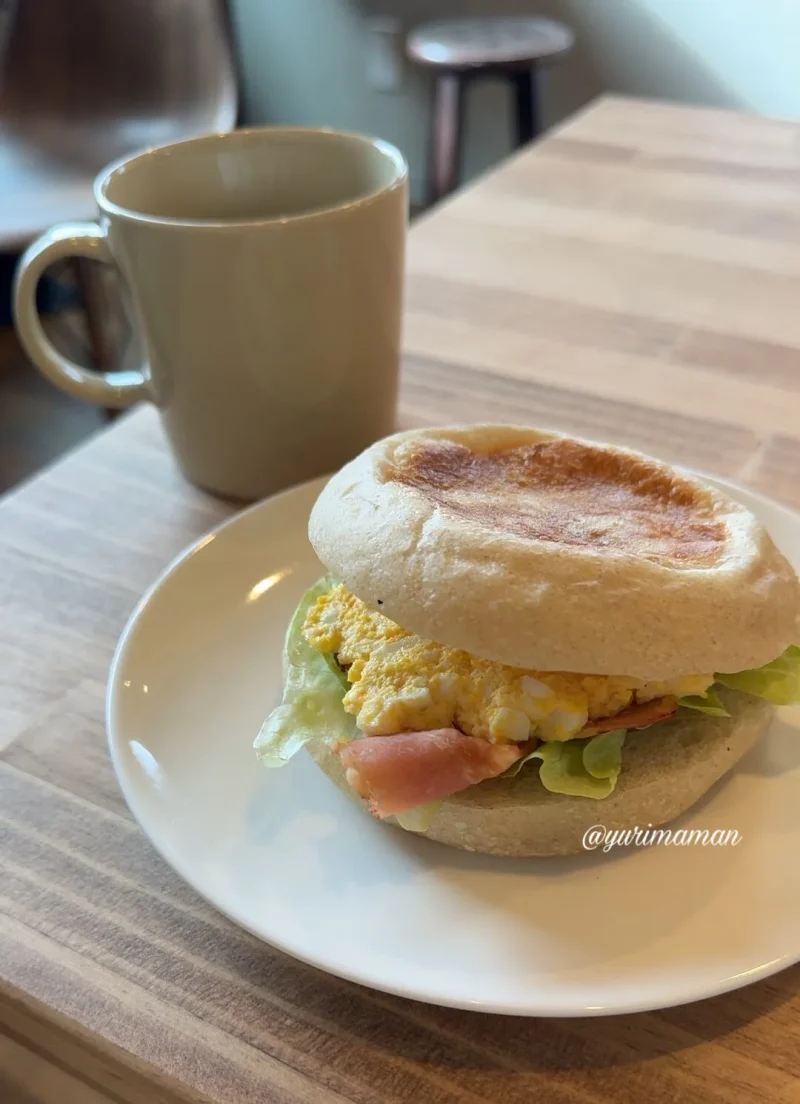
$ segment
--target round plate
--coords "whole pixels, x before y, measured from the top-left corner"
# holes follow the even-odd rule
[[[738,846],[639,846],[559,860],[500,859],[460,852],[374,821],[346,800],[303,752],[280,771],[260,766],[251,745],[263,719],[281,697],[283,634],[300,595],[323,571],[306,539],[307,517],[324,479],[264,501],[218,529],[173,563],[136,609],[121,639],[111,670],[107,714],[112,760],[128,805],[155,846],[180,875],[217,909],[265,941],[323,970],[386,991],[433,1003],[505,1013],[557,1016],[629,1012],[683,1003],[730,990],[775,972],[800,958],[800,731],[800,710],[784,710],[760,745],[674,827],[738,830]],[[800,564],[800,517],[754,494],[719,484],[760,516],[797,569]],[[597,823],[603,824],[603,802],[597,802]]]

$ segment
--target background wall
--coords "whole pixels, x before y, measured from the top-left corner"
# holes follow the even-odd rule
[[[389,14],[400,18],[404,27],[423,20],[459,15],[533,12],[563,19],[575,29],[579,44],[571,57],[546,75],[545,114],[550,123],[564,117],[604,90],[745,109],[777,115],[800,115],[800,0],[510,0],[506,3],[489,0],[232,0],[242,70],[245,117],[252,122],[331,126],[373,132],[399,145],[410,161],[414,197],[423,195],[429,92],[426,76],[407,66],[398,92],[376,92],[367,84],[368,17]],[[475,90],[470,102],[465,171],[470,177],[503,156],[509,147],[508,109],[502,88],[489,85]]]

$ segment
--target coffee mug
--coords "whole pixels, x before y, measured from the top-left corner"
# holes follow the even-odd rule
[[[395,427],[405,242],[408,205],[407,166],[401,154],[386,142],[327,130],[259,128],[201,137],[149,150],[117,162],[98,175],[95,185],[99,222],[63,224],[48,231],[25,252],[17,272],[14,304],[16,328],[27,354],[50,381],[75,396],[115,408],[146,400],[155,403],[180,468],[194,484],[225,496],[251,500],[334,469]],[[82,256],[115,264],[129,293],[142,335],[147,363],[138,371],[106,374],[89,370],[64,357],[46,337],[36,310],[36,288],[43,271],[56,260]]]

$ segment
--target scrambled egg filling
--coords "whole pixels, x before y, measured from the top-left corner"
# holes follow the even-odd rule
[[[612,716],[630,705],[662,697],[704,693],[713,680],[713,675],[690,676],[663,683],[648,682],[624,677],[529,671],[485,660],[423,639],[399,626],[338,585],[311,606],[303,627],[305,638],[318,651],[335,654],[351,685],[343,700],[345,710],[355,716],[359,727],[366,735],[387,735],[408,730],[419,731],[454,726],[467,734],[498,742],[525,742],[534,735],[543,740],[566,740],[577,735],[589,720]]]

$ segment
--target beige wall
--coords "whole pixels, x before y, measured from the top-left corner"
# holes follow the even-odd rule
[[[796,60],[800,39],[800,0],[519,0],[503,3],[486,0],[232,0],[242,69],[245,116],[249,121],[303,125],[326,125],[375,133],[399,145],[410,161],[413,193],[422,196],[430,88],[423,75],[407,66],[399,92],[376,92],[367,85],[365,61],[368,15],[397,15],[406,27],[426,18],[495,12],[536,12],[564,19],[577,31],[578,45],[572,57],[545,75],[545,111],[548,121],[559,120],[601,91],[611,90],[789,115],[800,114],[800,77]],[[509,110],[501,87],[488,85],[474,91],[470,102],[465,171],[470,176],[502,157],[509,144]]]

